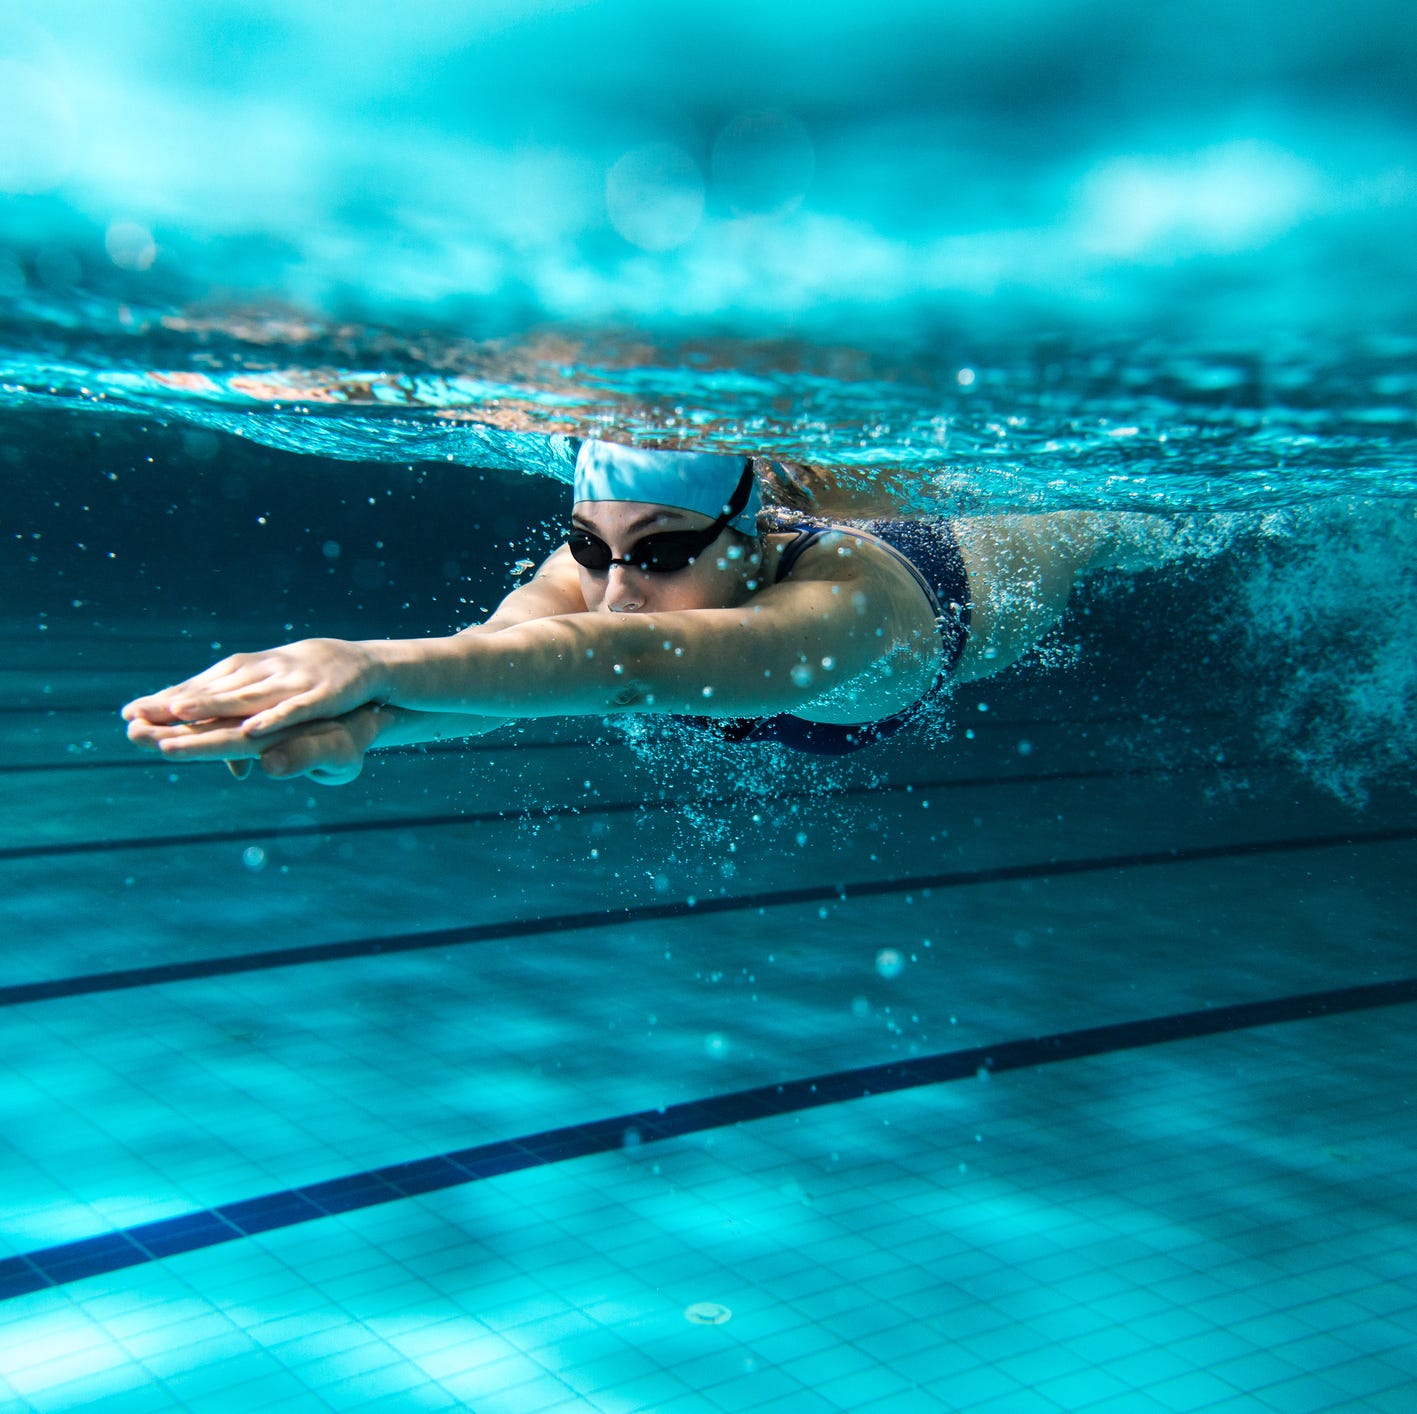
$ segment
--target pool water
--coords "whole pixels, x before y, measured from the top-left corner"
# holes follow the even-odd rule
[[[602,6],[434,7],[409,18],[355,5],[335,36],[313,5],[216,5],[141,27],[68,3],[6,25],[0,129],[29,135],[0,159],[0,450],[6,554],[0,561],[0,1411],[410,1410],[960,1414],[1411,1410],[1417,1382],[1417,983],[1412,866],[1417,819],[1417,345],[1412,336],[1411,38],[1387,5],[1242,7],[1141,23],[1126,7],[892,5],[878,14],[787,6],[670,14],[627,0]],[[552,719],[375,757],[348,787],[254,781],[141,756],[124,741],[116,707],[231,652],[305,635],[441,635],[482,615],[562,534],[572,437],[592,435],[799,458],[920,515],[1146,510],[1179,526],[1181,553],[1150,573],[1095,575],[1023,664],[953,692],[930,724],[840,761],[707,743],[664,722]]]
[[[486,534],[489,478],[434,466],[395,508],[387,468],[219,443],[188,502],[164,496],[188,456],[189,430],[36,414],[31,476],[51,457],[93,507],[119,558],[90,565],[65,546],[72,601],[8,618],[4,766],[6,1168],[3,1385],[14,1409],[471,1408],[481,1410],[1402,1408],[1414,1380],[1412,1041],[1412,792],[1398,781],[1276,751],[1214,610],[1255,596],[1264,537],[1158,575],[1094,584],[1041,662],[959,691],[948,721],[836,764],[688,746],[670,733],[567,720],[380,758],[346,789],[233,781],[218,767],[175,769],[126,748],[113,704],[226,648],[261,641],[273,595],[291,632],[441,629],[475,586],[443,575],[464,553],[512,559],[516,543]],[[241,554],[255,510],[292,541]],[[141,536],[155,513],[171,527],[160,546]]]

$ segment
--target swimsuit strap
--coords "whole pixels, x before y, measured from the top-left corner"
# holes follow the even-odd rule
[[[802,554],[826,534],[833,527],[826,523],[818,523],[808,527],[799,526],[793,527],[793,539],[782,551],[779,559],[774,582],[781,583],[786,579]]]
[[[805,525],[789,522],[781,527],[793,531],[794,538],[781,553],[775,578],[777,584],[786,579],[803,553],[832,530],[865,539],[883,548],[907,570],[930,605],[939,629],[945,656],[941,679],[953,673],[966,646],[971,613],[966,573],[956,540],[948,525],[899,520],[874,520],[858,526],[815,520]]]

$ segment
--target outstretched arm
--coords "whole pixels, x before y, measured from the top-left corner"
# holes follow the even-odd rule
[[[257,762],[265,775],[281,778],[304,775],[327,784],[342,784],[357,777],[369,749],[485,734],[506,722],[506,716],[417,712],[371,702],[360,682],[364,657],[358,645],[339,640],[309,640],[263,653],[234,655],[193,678],[127,704],[123,710],[133,744],[175,760],[226,760],[237,777],[246,776]],[[510,592],[486,622],[462,631],[467,635],[494,633],[536,617],[571,612],[583,605],[574,573],[567,570],[564,555],[552,555],[532,580]],[[254,741],[248,734],[240,694],[279,691],[283,685],[295,694],[320,696],[324,710],[295,727]],[[229,711],[204,711],[208,699],[225,691],[234,703]],[[345,701],[355,703],[349,710],[339,711]]]
[[[645,614],[565,612],[441,639],[367,641],[353,645],[322,639],[225,662],[155,703],[172,714],[168,724],[240,717],[251,741],[373,701],[422,712],[472,714],[479,717],[607,715],[629,711],[724,716],[760,715],[797,710],[836,685],[861,677],[890,657],[890,693],[903,705],[923,693],[937,669],[940,646],[928,605],[891,557],[849,554],[846,546],[819,578],[793,579],[760,592],[742,606]],[[153,704],[139,701],[129,710],[149,720]]]
[[[219,716],[248,717],[255,701],[298,699],[323,709],[301,719],[335,718],[377,697],[370,687],[378,669],[365,644],[339,639],[309,639],[255,653],[234,654],[183,682],[129,702],[122,710],[124,720],[159,725],[182,724]],[[547,559],[532,580],[507,594],[489,620],[464,630],[457,637],[497,632],[538,617],[576,612],[584,608],[575,576],[567,571],[570,556],[562,550]],[[219,701],[227,711],[206,710]],[[479,729],[469,725],[467,735]]]

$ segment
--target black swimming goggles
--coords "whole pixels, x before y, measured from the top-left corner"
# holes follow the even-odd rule
[[[682,570],[695,561],[716,539],[748,502],[753,488],[752,462],[748,461],[738,485],[722,513],[710,526],[700,530],[658,532],[641,538],[633,543],[624,558],[613,557],[609,545],[599,537],[579,527],[572,527],[566,541],[572,557],[578,565],[593,572],[605,572],[615,564],[651,573],[670,573]]]

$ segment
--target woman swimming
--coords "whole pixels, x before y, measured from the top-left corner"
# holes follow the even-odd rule
[[[445,638],[355,641],[314,639],[227,658],[180,684],[129,703],[123,710],[132,742],[174,760],[225,760],[241,776],[256,762],[274,779],[302,775],[333,785],[355,779],[369,749],[482,734],[511,719],[652,712],[690,719],[729,740],[773,740],[800,750],[836,754],[880,741],[919,715],[944,681],[973,681],[1015,662],[1058,619],[1079,576],[1098,567],[1139,568],[1148,562],[1149,518],[1075,512],[944,521],[843,521],[763,510],[758,475],[778,486],[788,474],[778,466],[731,455],[649,450],[589,440],[578,447],[568,540],[484,622]]]

